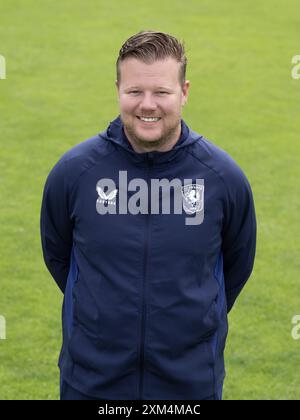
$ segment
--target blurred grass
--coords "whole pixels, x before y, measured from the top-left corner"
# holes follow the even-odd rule
[[[60,1],[6,0],[1,3],[0,28],[0,52],[7,60],[7,80],[0,80],[0,198],[0,257],[0,313],[7,319],[7,340],[0,340],[0,399],[57,399],[59,378],[56,365],[61,341],[60,311],[62,297],[43,264],[39,236],[39,214],[43,184],[50,169],[61,155],[72,146],[104,129],[118,113],[115,88],[115,61],[120,47],[126,38],[142,29],[162,30],[185,40],[188,59],[188,78],[191,82],[189,104],[185,107],[184,118],[193,129],[204,135],[231,154],[247,174],[254,192],[258,222],[258,247],[254,273],[230,315],[230,330],[226,351],[227,376],[224,389],[224,399],[300,399],[300,377],[297,372],[300,360],[300,342],[291,339],[291,317],[300,313],[299,288],[299,184],[300,80],[291,79],[291,57],[300,53],[299,38],[300,19],[297,0],[235,1],[159,1],[145,2],[64,0]]]

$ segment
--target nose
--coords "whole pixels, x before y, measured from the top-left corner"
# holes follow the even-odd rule
[[[140,105],[141,110],[145,110],[150,111],[156,110],[157,106],[157,105],[151,93],[145,93],[142,98]]]

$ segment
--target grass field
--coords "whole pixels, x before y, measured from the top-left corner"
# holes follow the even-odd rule
[[[299,221],[300,199],[300,81],[291,78],[291,58],[300,52],[300,20],[298,0],[240,0],[143,1],[103,1],[3,0],[1,4],[0,25],[0,54],[6,58],[6,79],[0,82],[0,315],[5,316],[7,339],[0,341],[0,399],[58,399],[58,380],[57,360],[61,342],[60,312],[62,297],[46,269],[42,259],[39,234],[39,214],[42,190],[47,173],[61,155],[72,146],[104,129],[118,113],[115,86],[115,61],[120,47],[126,38],[142,29],[162,30],[185,40],[188,59],[188,78],[191,82],[189,102],[184,111],[184,120],[196,131],[204,135],[231,154],[244,170],[250,180],[255,197],[258,225],[257,257],[253,275],[229,317],[230,329],[226,351],[227,377],[224,388],[224,399],[300,399],[300,342],[291,338],[291,316],[300,313],[300,226]]]

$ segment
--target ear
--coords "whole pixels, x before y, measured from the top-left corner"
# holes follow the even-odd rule
[[[190,81],[188,80],[186,80],[183,85],[182,88],[182,106],[184,106],[187,102],[189,91],[190,85]]]
[[[119,102],[119,88],[120,86],[118,80],[115,80],[115,85],[117,90],[117,94],[118,100]]]

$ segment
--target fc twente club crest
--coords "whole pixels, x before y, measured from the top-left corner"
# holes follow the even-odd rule
[[[200,184],[190,184],[182,187],[183,207],[186,213],[189,214],[193,214],[202,211],[204,206],[204,185]]]

